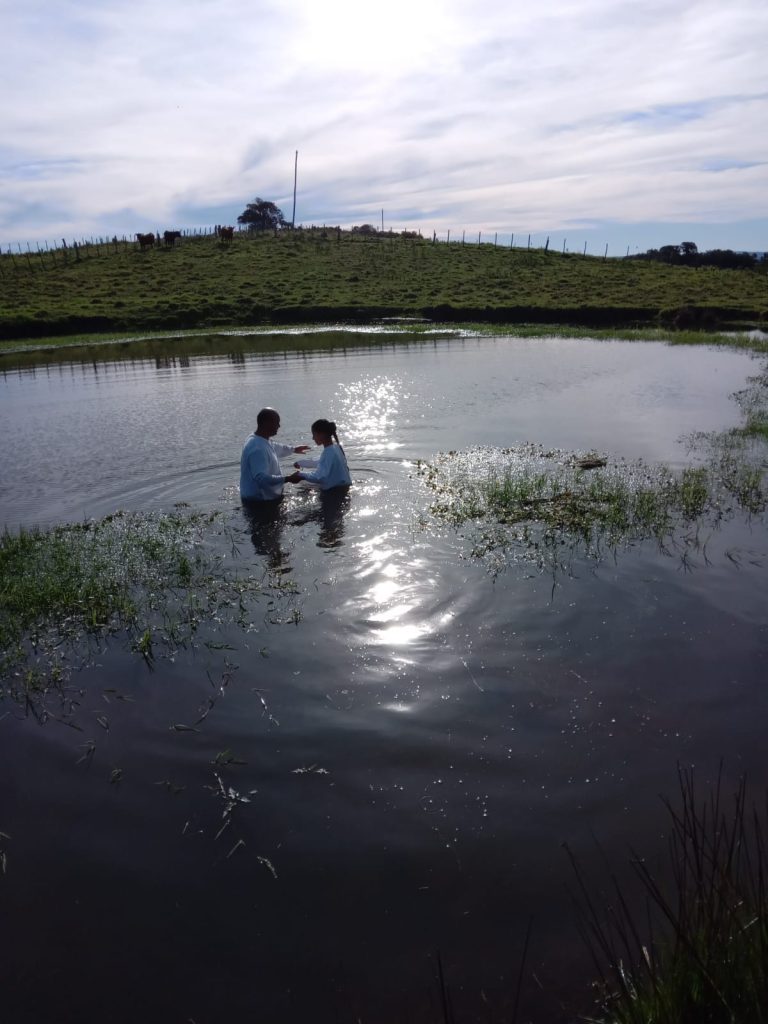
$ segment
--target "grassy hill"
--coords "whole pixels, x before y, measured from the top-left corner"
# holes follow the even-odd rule
[[[503,323],[554,323],[610,327],[671,323],[688,326],[758,323],[768,319],[768,274],[758,271],[678,267],[654,263],[482,245],[447,244],[397,236],[364,236],[317,230],[259,236],[237,235],[230,245],[211,237],[184,238],[176,247],[140,250],[135,243],[113,242],[59,250],[0,256],[0,339],[90,332],[317,321],[364,320],[390,316],[420,316],[445,321],[479,321]]]

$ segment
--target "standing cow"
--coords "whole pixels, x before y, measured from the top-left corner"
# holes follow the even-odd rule
[[[234,226],[218,226],[217,232],[222,242],[230,243],[233,241],[234,233]]]
[[[136,233],[136,238],[142,251],[153,246],[155,242],[155,234],[151,232],[149,233]]]
[[[174,231],[166,230],[163,235],[164,243],[166,247],[171,247],[175,246],[176,241],[181,239],[182,235],[181,231],[175,230]]]

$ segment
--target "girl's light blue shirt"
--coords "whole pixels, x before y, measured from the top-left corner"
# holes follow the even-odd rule
[[[313,472],[300,472],[301,479],[319,486],[323,491],[334,487],[350,485],[352,481],[344,454],[339,445],[331,444],[324,448],[319,460],[299,460],[298,465],[302,467],[316,467]]]

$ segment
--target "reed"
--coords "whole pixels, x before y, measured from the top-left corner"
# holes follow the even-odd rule
[[[692,770],[679,769],[679,798],[676,804],[665,800],[670,823],[666,863],[657,873],[638,854],[632,857],[631,868],[641,888],[643,908],[638,912],[624,885],[612,878],[613,891],[604,904],[595,898],[573,854],[568,850],[578,883],[577,906],[582,933],[589,948],[598,976],[599,1024],[764,1024],[768,1016],[768,864],[766,847],[768,803],[751,804],[743,776],[730,803],[723,798],[721,774],[709,796],[698,795]]]

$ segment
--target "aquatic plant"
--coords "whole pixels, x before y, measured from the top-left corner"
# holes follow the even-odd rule
[[[217,629],[225,619],[248,624],[248,599],[276,586],[233,571],[213,543],[227,528],[219,513],[200,513],[179,507],[169,514],[119,513],[94,522],[0,535],[0,691],[27,698],[65,680],[74,667],[86,663],[107,637],[123,631],[131,646],[150,666],[161,651],[171,652],[194,641],[199,628],[206,623]]]
[[[664,466],[623,460],[613,461],[529,445],[501,450],[480,448],[440,455],[430,463],[419,462],[417,472],[433,495],[428,515],[458,527],[472,524],[475,555],[511,550],[526,559],[549,565],[577,549],[594,558],[606,551],[650,538],[665,546],[679,527],[689,525],[706,515],[715,520],[724,514],[730,500],[753,512],[765,506],[761,470],[734,461],[686,468],[677,473]]]
[[[679,769],[679,806],[664,800],[671,821],[666,860],[656,871],[640,855],[632,854],[631,866],[635,880],[639,882],[642,900],[634,900],[625,884],[612,877],[612,893],[598,896],[589,884],[571,851],[567,850],[578,879],[577,907],[582,931],[598,975],[599,1024],[764,1024],[768,1010],[768,806],[750,805],[745,780],[741,778],[729,809],[723,800],[721,775],[708,798],[699,798],[692,770]],[[641,913],[632,909],[644,903]]]
[[[696,527],[702,522],[714,523],[737,510],[753,517],[766,511],[766,442],[768,430],[768,370],[749,380],[748,387],[735,395],[744,417],[743,426],[716,434],[695,434],[687,442],[701,463],[677,471],[642,461],[614,460],[596,453],[574,453],[527,444],[505,449],[479,448],[441,454],[430,462],[417,462],[416,472],[433,496],[422,524],[435,520],[470,529],[474,556],[490,558],[495,569],[511,556],[549,568],[563,568],[578,551],[592,558],[650,538],[666,550],[683,532],[696,543]]]

